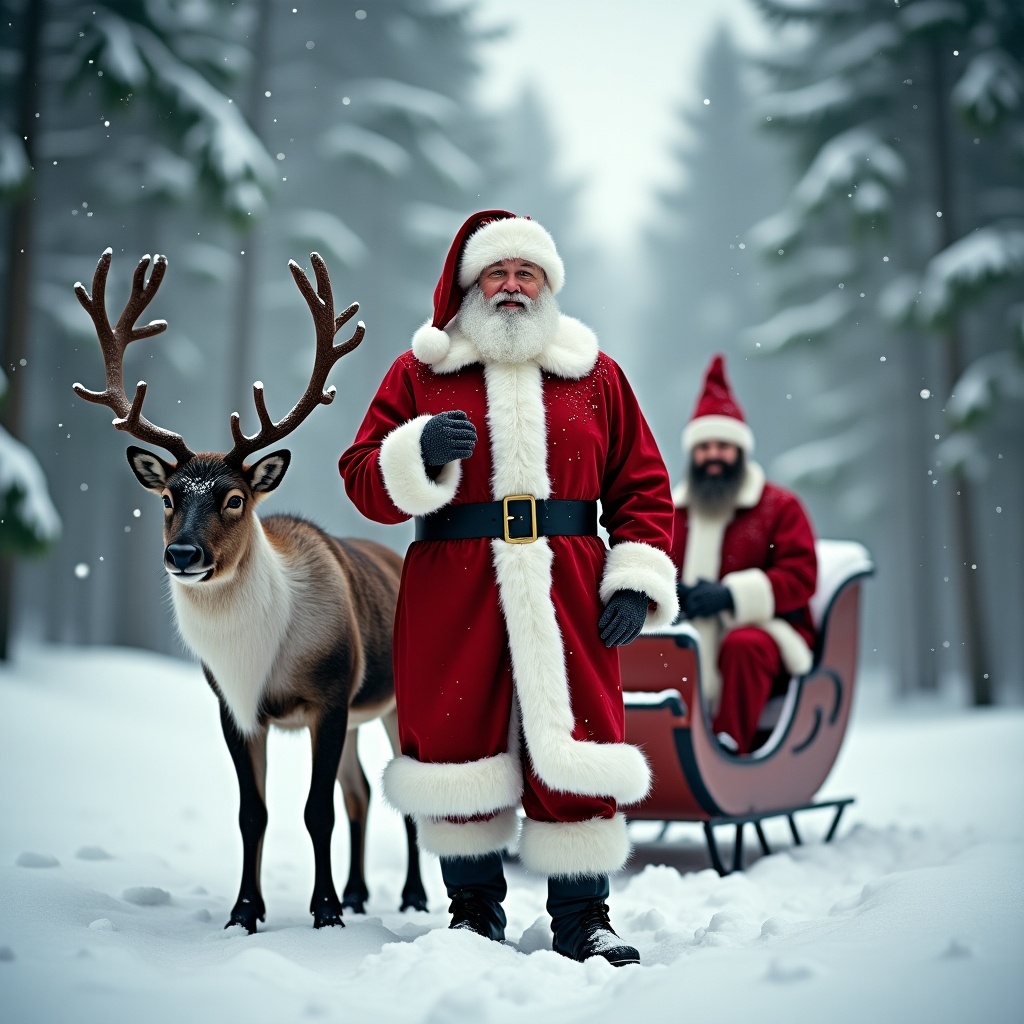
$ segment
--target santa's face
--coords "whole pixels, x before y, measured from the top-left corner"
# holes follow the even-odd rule
[[[532,300],[536,299],[546,280],[544,270],[530,261],[518,259],[505,259],[488,266],[480,275],[477,282],[485,298],[489,300],[501,291],[513,296],[521,294]],[[501,303],[502,307],[513,311],[523,306],[514,297]]]
[[[458,327],[473,343],[486,363],[519,364],[536,359],[557,332],[559,313],[557,301],[549,288],[532,280],[525,286],[505,278],[489,289],[489,298],[481,284],[474,285],[466,294],[457,319]]]
[[[719,476],[727,472],[729,468],[735,466],[739,456],[740,449],[735,445],[727,442],[715,440],[710,440],[694,445],[691,456],[694,466],[703,469],[703,476]]]
[[[743,482],[745,471],[745,459],[739,447],[726,442],[710,441],[695,445],[692,451],[689,469],[690,505],[696,509],[710,515],[720,515],[732,509]]]

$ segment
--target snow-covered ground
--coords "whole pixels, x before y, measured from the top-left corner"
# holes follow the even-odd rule
[[[641,843],[629,871],[613,883],[612,918],[619,931],[641,949],[644,966],[615,970],[601,960],[577,965],[550,952],[542,882],[509,865],[509,945],[447,930],[446,902],[436,859],[423,856],[431,913],[397,913],[405,861],[401,822],[379,801],[372,807],[368,851],[369,915],[347,918],[347,928],[314,931],[308,912],[313,857],[301,819],[309,757],[305,734],[275,734],[270,749],[268,830],[263,873],[268,920],[255,937],[222,928],[237,890],[240,859],[234,776],[219,731],[215,704],[195,666],[158,656],[111,649],[28,648],[0,676],[0,1016],[8,1024],[73,1022],[292,1021],[396,1022],[751,1021],[765,1022],[1022,1021],[1024,1012],[1024,710],[881,714],[862,701],[825,794],[856,796],[833,843],[788,847],[785,830],[767,829],[782,850],[723,880],[708,869],[698,826],[676,824],[662,843]],[[368,776],[376,780],[388,755],[382,729],[364,727],[360,745]],[[347,828],[335,832],[335,876],[340,885],[347,870]],[[657,831],[647,823],[633,826],[637,839],[651,839]]]

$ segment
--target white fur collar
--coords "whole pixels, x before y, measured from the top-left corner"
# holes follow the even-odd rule
[[[751,508],[757,505],[761,498],[766,480],[764,470],[757,462],[751,460],[746,463],[745,474],[734,505],[735,508]],[[689,498],[688,491],[688,483],[685,479],[675,486],[672,493],[674,503],[676,507],[688,507]]]
[[[557,329],[540,354],[532,361],[544,371],[568,379],[579,379],[590,373],[596,363],[598,352],[598,341],[594,332],[579,320],[560,313]],[[432,327],[429,321],[414,333],[412,349],[417,358],[431,367],[436,374],[454,373],[474,363],[487,364],[474,343],[454,324],[450,324],[443,333]],[[437,344],[441,333],[446,336],[447,343]]]

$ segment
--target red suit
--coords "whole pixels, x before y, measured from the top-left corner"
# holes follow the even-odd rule
[[[519,852],[525,866],[544,874],[594,874],[618,869],[629,855],[625,824],[617,805],[640,801],[649,787],[649,770],[640,751],[624,743],[624,719],[617,651],[603,646],[596,627],[605,601],[618,589],[642,590],[652,599],[646,627],[663,626],[676,616],[675,570],[669,556],[673,517],[669,480],[656,444],[620,367],[598,350],[596,336],[580,322],[565,316],[537,359],[521,364],[485,364],[472,342],[453,326],[441,347],[417,343],[391,366],[339,467],[351,499],[365,516],[390,524],[431,513],[451,503],[486,502],[524,493],[538,498],[599,500],[612,550],[597,536],[555,536],[520,545],[487,539],[417,541],[407,553],[395,627],[395,679],[402,753],[384,773],[389,802],[418,819],[422,844],[442,856],[481,855],[505,847],[514,837],[520,801],[526,812]],[[423,469],[419,437],[431,415],[463,409],[479,431],[472,457],[448,463],[434,480]]]
[[[732,595],[734,612],[693,622],[701,636],[701,668],[704,691],[713,710],[715,731],[725,731],[738,742],[741,754],[749,752],[759,716],[774,684],[810,669],[815,636],[808,603],[816,587],[817,568],[812,527],[799,499],[783,488],[767,482],[759,464],[749,461],[733,509],[713,518],[690,507],[686,484],[678,486],[673,496],[677,507],[673,544],[673,561],[680,567],[682,583],[693,585],[699,578],[724,582]]]

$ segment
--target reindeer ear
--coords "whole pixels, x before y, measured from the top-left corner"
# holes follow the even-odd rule
[[[260,494],[272,491],[279,485],[290,463],[290,450],[280,450],[264,457],[244,471],[254,493]]]
[[[167,484],[167,479],[177,467],[166,462],[153,453],[136,446],[129,446],[126,452],[129,464],[141,485],[148,490],[158,493],[162,491]]]

